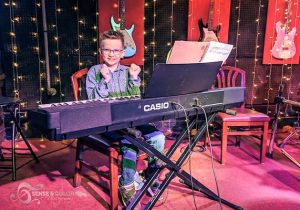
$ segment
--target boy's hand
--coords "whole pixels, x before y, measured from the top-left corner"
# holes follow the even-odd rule
[[[137,79],[138,77],[139,72],[140,74],[141,68],[139,66],[133,63],[130,65],[129,72],[130,76],[134,79]]]
[[[107,82],[108,83],[109,82],[111,78],[110,71],[106,64],[103,64],[100,70],[100,72],[102,75],[106,83]]]

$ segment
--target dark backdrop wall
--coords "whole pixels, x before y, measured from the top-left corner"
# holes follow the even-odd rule
[[[3,70],[7,76],[5,82],[5,95],[10,96],[18,96],[24,101],[23,108],[28,109],[36,108],[37,104],[73,100],[70,79],[71,74],[79,69],[93,65],[98,62],[97,43],[98,45],[97,22],[97,11],[99,6],[96,0],[71,0],[46,1],[46,11],[47,15],[51,80],[51,86],[58,92],[53,96],[49,96],[46,91],[47,83],[42,24],[42,12],[40,0],[30,0],[26,1],[16,0],[1,1],[0,8],[1,19],[0,24],[0,45]],[[262,105],[264,112],[271,111],[273,100],[277,92],[278,85],[281,83],[285,84],[285,95],[294,100],[300,100],[300,65],[262,65],[264,34],[266,24],[268,1],[264,0],[259,1],[255,0],[231,0],[229,43],[236,47],[232,52],[227,62],[230,65],[235,65],[246,70],[247,74],[247,104],[257,107]],[[145,0],[145,64],[141,75],[146,83],[151,74],[154,64],[164,62],[172,43],[176,40],[187,40],[188,0],[179,0],[175,2],[171,0],[159,0],[155,1]],[[260,24],[255,20],[260,17]],[[239,26],[236,22],[240,19]]]

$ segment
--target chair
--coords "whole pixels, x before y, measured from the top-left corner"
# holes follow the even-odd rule
[[[228,136],[257,136],[261,137],[260,150],[260,163],[263,163],[265,158],[267,140],[268,138],[268,125],[270,120],[269,116],[259,112],[245,108],[243,104],[240,108],[233,108],[236,112],[235,116],[220,112],[217,117],[217,121],[219,121],[221,125],[221,160],[221,164],[225,164],[227,157],[227,148]],[[234,67],[230,66],[222,66],[217,76],[217,88],[232,87],[240,86],[245,88],[245,71],[239,68]],[[237,144],[238,146],[240,142],[238,140]]]
[[[101,172],[97,168],[87,161],[83,160],[84,146],[88,147],[105,155],[108,156],[109,162],[109,173],[108,177],[110,185],[110,209],[118,209],[118,205],[119,201],[118,196],[118,173],[119,163],[118,165],[119,159],[119,147],[118,142],[112,142],[100,135],[93,134],[85,137],[78,138],[76,152],[75,173],[73,183],[74,187],[78,187],[81,182],[81,173],[82,165],[96,172]],[[81,81],[83,86],[85,85],[85,78],[89,68],[85,68],[76,72],[71,76],[71,80],[73,89],[74,97],[75,100],[79,100],[79,86],[78,81]],[[138,160],[143,160],[148,157],[143,153],[138,155]]]

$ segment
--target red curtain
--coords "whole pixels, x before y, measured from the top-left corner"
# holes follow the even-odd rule
[[[263,64],[299,64],[300,48],[300,38],[299,34],[300,26],[300,20],[295,16],[300,14],[300,0],[288,0],[292,2],[291,3],[290,19],[291,21],[289,25],[291,30],[295,25],[297,31],[294,38],[295,42],[296,50],[296,54],[292,58],[283,60],[277,59],[271,55],[271,51],[278,37],[276,31],[275,25],[279,20],[283,24],[286,22],[285,17],[285,10],[287,7],[287,0],[269,0],[266,31],[265,34],[264,51],[263,60]]]
[[[225,43],[229,42],[228,41],[229,22],[230,14],[230,4],[231,6],[230,0],[189,0],[189,5],[188,28],[188,40],[191,41],[198,41],[200,36],[200,33],[198,25],[198,21],[201,17],[204,23],[204,24],[208,22],[210,8],[214,9],[213,10],[213,27],[215,27],[219,24],[221,25],[221,29],[219,33],[219,41]],[[211,3],[212,7],[209,7]]]
[[[133,57],[127,58],[122,60],[122,64],[127,65],[132,64],[130,63],[135,63],[139,65],[143,65],[144,51],[144,0],[125,0],[125,28],[128,29],[134,24],[134,29],[132,35],[134,41],[136,46],[136,53]],[[99,10],[99,33],[108,30],[112,29],[110,20],[113,15],[115,21],[118,22],[119,16],[119,0],[98,0]]]

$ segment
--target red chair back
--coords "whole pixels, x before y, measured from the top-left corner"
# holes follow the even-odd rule
[[[85,80],[88,70],[88,68],[83,68],[85,69],[82,69],[74,73],[71,77],[72,86],[73,88],[74,100],[78,101],[79,99],[79,82],[77,81],[81,81],[83,85],[84,83],[85,85]]]
[[[231,66],[222,66],[217,76],[217,87],[216,85],[214,86],[218,88],[233,87],[245,87],[245,71],[239,68]]]

